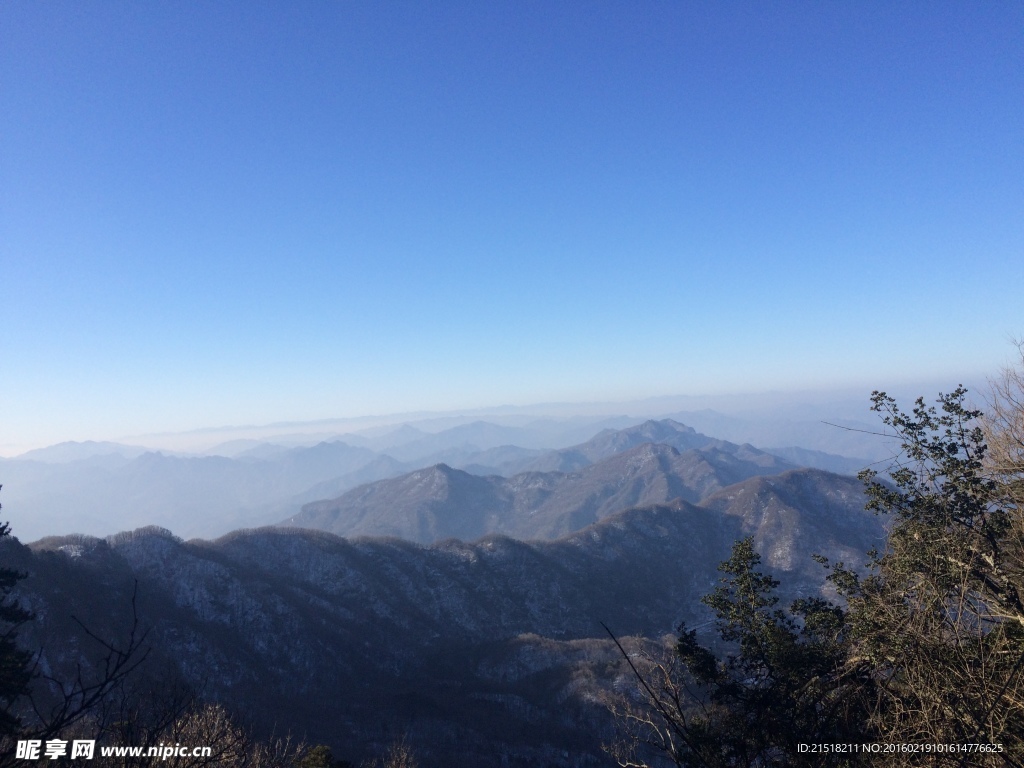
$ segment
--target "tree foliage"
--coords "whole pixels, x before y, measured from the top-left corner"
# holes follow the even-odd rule
[[[879,696],[869,720],[882,739],[912,743],[1000,743],[1007,752],[991,759],[992,764],[1019,764],[1024,751],[1021,665],[1024,661],[1024,607],[1021,603],[1021,547],[1011,534],[1020,523],[1018,510],[1005,503],[1005,482],[991,471],[981,411],[965,406],[966,389],[960,388],[939,398],[937,408],[918,400],[908,415],[883,393],[873,393],[873,407],[902,439],[904,454],[890,474],[891,483],[883,482],[872,472],[865,472],[869,508],[893,516],[885,552],[874,554],[870,575],[859,580],[850,572],[840,573],[849,602],[850,662],[867,667],[878,682]],[[938,759],[938,763],[958,764],[960,755]],[[988,764],[983,756],[971,764]]]
[[[870,553],[867,571],[859,572],[821,559],[842,599],[842,607],[817,598],[797,601],[787,611],[778,608],[777,581],[758,570],[760,561],[749,538],[736,543],[731,558],[721,565],[722,584],[703,600],[715,612],[719,653],[701,644],[695,631],[682,627],[671,659],[642,667],[631,661],[643,694],[643,705],[620,705],[618,712],[627,736],[614,752],[622,766],[840,766],[857,765],[1024,766],[1024,520],[1024,374],[1013,370],[997,385],[988,416],[967,406],[964,387],[939,397],[935,407],[919,399],[908,414],[883,392],[872,393],[872,406],[903,447],[886,479],[871,471],[862,472],[869,508],[890,518],[885,549]],[[997,745],[1000,751],[967,753],[959,751],[810,753],[799,744],[824,744]]]
[[[702,600],[716,615],[715,625],[725,650],[717,654],[699,642],[697,632],[681,624],[671,661],[645,662],[643,671],[632,664],[645,694],[645,706],[619,709],[620,721],[629,726],[630,736],[613,750],[621,765],[636,767],[665,764],[713,768],[731,766],[856,765],[857,757],[825,758],[800,752],[799,744],[844,743],[863,740],[863,693],[870,683],[845,665],[845,611],[819,597],[796,600],[787,611],[778,607],[777,580],[759,571],[760,559],[749,536],[735,543],[731,557],[718,568],[724,574],[718,587]]]

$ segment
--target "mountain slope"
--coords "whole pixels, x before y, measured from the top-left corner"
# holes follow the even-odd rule
[[[754,478],[720,492],[701,505],[679,502],[622,511],[554,542],[524,542],[491,535],[472,543],[450,540],[427,547],[392,539],[342,539],[322,532],[272,529],[238,532],[212,542],[185,542],[155,528],[98,540],[78,537],[40,541],[33,552],[14,544],[3,551],[6,562],[33,574],[25,583],[26,600],[42,618],[25,631],[51,649],[68,642],[54,622],[61,615],[102,616],[129,598],[132,580],[138,579],[140,607],[157,653],[209,697],[244,709],[262,730],[289,730],[332,745],[337,754],[358,758],[389,733],[407,732],[425,766],[534,766],[605,765],[599,746],[609,724],[596,696],[619,674],[615,652],[604,640],[603,622],[619,635],[670,633],[681,618],[696,626],[707,618],[699,600],[717,581],[716,567],[738,536],[751,534],[783,580],[785,597],[821,593],[824,573],[809,557],[814,551],[855,564],[860,548],[879,544],[879,520],[863,510],[863,497],[855,480],[801,469],[770,478]]]
[[[669,445],[681,451],[704,447],[717,442],[685,425],[669,419],[659,421],[649,420],[637,425],[622,429],[605,429],[584,443],[548,453],[524,466],[522,471],[574,471],[645,443],[655,443]]]
[[[683,452],[664,444],[641,443],[574,472],[524,472],[507,479],[499,476],[478,477],[442,464],[357,488],[335,499],[306,504],[300,513],[284,521],[281,525],[314,528],[345,536],[395,536],[424,544],[450,537],[470,540],[494,532],[522,538],[557,538],[621,510],[634,506],[664,503],[678,498],[695,502],[721,488],[755,475],[776,473],[792,468],[789,464],[753,448],[727,445],[733,452],[718,448],[719,441],[711,441],[708,448]],[[636,432],[617,439],[610,435],[590,455],[614,450],[644,436]]]

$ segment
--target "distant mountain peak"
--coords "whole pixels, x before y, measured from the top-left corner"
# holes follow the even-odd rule
[[[424,479],[440,477],[449,478],[456,475],[468,475],[468,473],[455,469],[442,461],[433,465],[408,473],[407,477],[411,480],[416,481],[420,481]],[[377,483],[382,483],[387,481],[377,481]]]
[[[90,441],[66,441],[43,448],[31,450],[16,457],[17,459],[39,461],[46,463],[63,464],[89,459],[94,457],[115,455],[129,459],[134,458],[150,450],[143,447],[107,441]]]
[[[670,419],[664,419],[658,420],[650,419],[634,427],[621,430],[623,432],[629,432],[646,433],[650,432],[665,433],[665,432],[672,433],[697,434],[696,430],[680,422]]]
[[[654,436],[638,431],[611,433],[575,450],[582,462],[570,471],[526,471],[510,477],[474,475],[441,462],[393,479],[380,480],[351,490],[334,499],[309,502],[283,525],[319,528],[344,536],[395,535],[425,544],[447,537],[474,539],[487,533],[501,533],[529,539],[558,537],[630,506],[668,502],[678,497],[694,503],[723,487],[754,475],[775,473],[791,467],[763,452],[752,452],[659,422],[650,422]],[[676,444],[657,441],[664,430],[670,431]],[[598,459],[590,462],[583,449]]]

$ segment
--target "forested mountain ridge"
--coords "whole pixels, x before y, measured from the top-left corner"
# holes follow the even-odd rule
[[[67,640],[49,617],[103,615],[128,599],[132,580],[138,579],[140,615],[158,657],[206,696],[248,712],[263,729],[285,728],[333,745],[337,754],[356,756],[395,732],[407,731],[425,765],[603,765],[599,742],[609,721],[594,696],[618,674],[616,657],[603,639],[602,621],[620,635],[670,633],[680,619],[698,623],[704,618],[699,599],[716,580],[716,568],[738,536],[753,533],[768,561],[782,570],[789,595],[820,593],[824,573],[808,556],[814,551],[849,562],[882,539],[878,519],[865,511],[858,481],[811,470],[793,470],[772,478],[753,478],[727,488],[699,506],[683,501],[622,511],[557,540],[524,542],[493,534],[471,543],[449,540],[428,546],[392,539],[342,539],[326,533],[272,528],[238,532],[214,541],[181,541],[167,532],[152,529],[100,539],[69,537],[43,540],[30,549],[11,542],[5,555],[30,574],[22,590],[40,618],[24,634],[54,655]]]
[[[694,503],[723,488],[753,476],[783,472],[794,466],[754,448],[700,438],[701,447],[681,451],[667,443],[635,442],[649,435],[618,433],[602,436],[595,449],[567,449],[566,456],[606,456],[575,471],[523,472],[508,478],[498,476],[478,477],[442,464],[398,477],[361,486],[333,500],[307,503],[301,513],[285,520],[282,525],[315,528],[345,536],[366,535],[393,535],[425,544],[449,537],[470,539],[494,532],[521,538],[557,538],[619,511],[638,505],[666,503],[678,498]],[[684,432],[679,442],[685,445],[692,435]]]

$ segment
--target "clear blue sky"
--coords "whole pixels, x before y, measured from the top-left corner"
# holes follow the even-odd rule
[[[665,394],[863,385],[866,391],[898,379],[985,375],[1011,359],[1010,337],[1024,334],[1024,11],[1022,3],[707,3],[473,2],[2,3],[0,20],[0,444],[23,444],[215,425],[556,400],[602,400]]]

